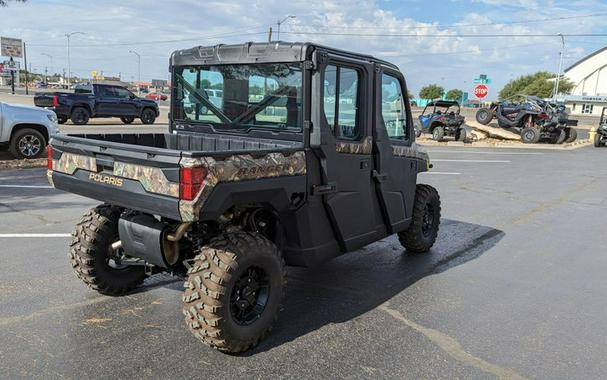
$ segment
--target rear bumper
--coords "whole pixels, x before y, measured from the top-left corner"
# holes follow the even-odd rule
[[[109,184],[104,184],[90,181],[88,178],[90,172],[82,170],[77,170],[74,174],[70,175],[54,171],[50,174],[50,180],[55,188],[61,190],[133,210],[139,211],[168,218],[172,220],[181,221],[181,216],[179,210],[179,199],[157,194],[149,193],[144,190],[139,182],[126,179],[123,180],[123,185],[119,187]]]
[[[70,115],[70,111],[69,107],[65,106],[60,106],[56,107],[40,107],[47,109],[47,110],[55,112],[56,115],[59,116],[69,117]]]

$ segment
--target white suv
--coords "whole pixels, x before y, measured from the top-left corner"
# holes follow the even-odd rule
[[[7,149],[17,158],[38,158],[43,154],[50,138],[58,132],[57,117],[54,112],[41,108],[0,102],[0,149]]]

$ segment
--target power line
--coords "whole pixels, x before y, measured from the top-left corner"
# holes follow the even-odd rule
[[[474,24],[456,24],[442,25],[438,24],[414,26],[394,27],[378,27],[374,26],[362,27],[352,26],[336,27],[340,29],[372,29],[376,30],[385,29],[428,29],[430,28],[447,29],[465,27],[481,26],[504,25],[526,24],[553,21],[573,19],[595,17],[603,16],[607,15],[607,11],[602,13],[599,13],[583,15],[548,18],[502,22],[472,23]],[[320,27],[331,28],[331,26],[325,26],[321,25]]]
[[[70,45],[73,47],[97,47],[120,46],[124,46],[145,45],[154,44],[173,43],[180,42],[197,41],[203,39],[207,39],[223,37],[232,37],[254,35],[266,34],[266,31],[258,32],[236,33],[234,32],[223,34],[186,38],[166,40],[145,41],[127,42],[105,43],[94,44],[90,44]],[[32,43],[27,46],[46,47],[62,47],[65,45],[59,44],[38,44]]]
[[[338,36],[372,37],[401,37],[424,38],[486,38],[515,37],[558,37],[558,34],[549,34],[545,33],[541,34],[414,34],[392,33],[376,33],[372,34],[368,33],[349,33],[325,32],[287,31],[289,32],[282,32],[283,34],[302,35],[315,35]],[[561,34],[565,37],[607,37],[607,33],[579,33],[577,34]]]

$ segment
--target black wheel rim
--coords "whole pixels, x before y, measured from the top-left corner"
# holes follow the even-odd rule
[[[425,207],[423,219],[422,224],[422,233],[424,237],[427,237],[431,235],[433,231],[434,227],[434,207],[432,204],[428,203]]]
[[[263,269],[258,267],[248,267],[245,271],[237,280],[231,292],[230,304],[231,314],[233,319],[237,324],[245,326],[250,325],[260,318],[268,302],[270,288],[269,277]]]
[[[145,111],[143,115],[144,122],[149,123],[151,123],[153,118],[151,111]]]
[[[33,135],[24,135],[18,142],[18,147],[19,151],[23,156],[27,157],[31,157],[35,156],[40,153],[42,148],[42,144],[40,140],[37,136]]]
[[[481,111],[479,114],[479,119],[483,121],[487,119],[487,112],[485,111]]]
[[[524,136],[527,141],[532,141],[534,137],[534,132],[532,131],[526,131]]]
[[[82,111],[78,111],[75,116],[76,116],[76,121],[79,123],[84,123],[85,121],[85,113]]]

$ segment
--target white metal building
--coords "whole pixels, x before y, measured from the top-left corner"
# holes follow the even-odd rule
[[[566,95],[563,99],[573,115],[600,115],[603,107],[607,107],[607,47],[604,47],[583,58],[572,65],[565,70],[564,75],[576,85],[570,95]]]

